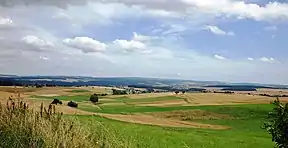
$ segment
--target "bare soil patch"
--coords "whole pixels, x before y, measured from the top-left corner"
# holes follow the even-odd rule
[[[226,126],[216,125],[206,124],[194,122],[183,121],[172,119],[168,119],[158,118],[153,116],[140,114],[127,115],[115,114],[96,114],[99,115],[99,116],[107,118],[121,121],[134,123],[148,125],[153,125],[167,127],[176,127],[195,128],[201,128],[212,129],[221,130],[228,129],[230,128]]]

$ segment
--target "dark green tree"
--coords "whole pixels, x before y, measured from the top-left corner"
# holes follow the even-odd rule
[[[275,106],[273,110],[268,115],[268,120],[264,123],[264,127],[269,133],[272,137],[272,141],[275,142],[276,146],[279,148],[288,148],[288,106],[287,102],[286,104],[281,103],[278,98],[273,103]]]
[[[99,100],[99,96],[96,94],[94,94],[90,96],[90,101],[94,103],[97,103]]]

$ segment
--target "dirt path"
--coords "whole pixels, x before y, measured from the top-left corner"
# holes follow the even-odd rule
[[[167,127],[176,127],[195,128],[200,128],[211,129],[222,130],[229,129],[230,127],[218,125],[205,124],[201,123],[184,121],[170,119],[158,118],[153,116],[140,114],[125,115],[119,114],[99,114],[99,113],[95,115],[97,115],[107,118],[121,121],[133,123],[149,125],[153,125]]]

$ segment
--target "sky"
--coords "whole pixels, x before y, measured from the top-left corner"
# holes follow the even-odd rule
[[[110,77],[148,77],[237,82],[249,82],[283,84],[288,84],[288,39],[288,1],[282,0],[275,1],[261,0],[122,0],[0,0],[0,73],[5,74],[30,75],[56,75]]]

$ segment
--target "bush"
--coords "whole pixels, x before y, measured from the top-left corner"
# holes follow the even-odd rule
[[[99,100],[99,96],[96,94],[94,94],[90,96],[90,101],[94,103],[97,103]]]
[[[285,104],[280,103],[279,99],[277,98],[273,103],[275,106],[274,110],[268,114],[268,122],[267,120],[265,124],[264,122],[264,128],[270,133],[272,137],[272,141],[275,142],[277,147],[282,148],[288,148],[288,105],[287,103]]]
[[[71,101],[70,102],[69,101],[67,105],[71,107],[77,108],[78,106],[79,105],[75,102]]]
[[[60,104],[62,105],[62,101],[59,100],[59,99],[55,99],[50,103],[53,104],[57,104],[55,105]]]

